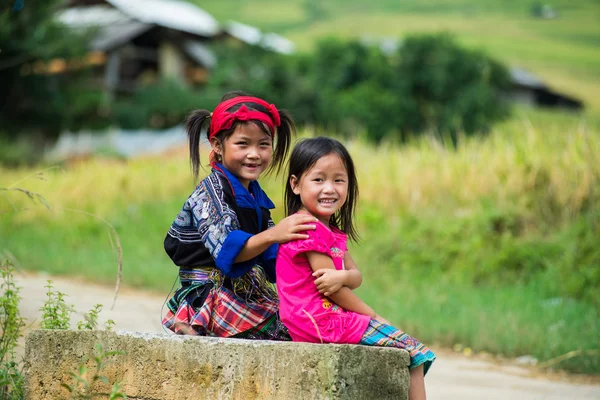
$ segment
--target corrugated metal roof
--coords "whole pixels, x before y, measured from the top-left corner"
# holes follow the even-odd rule
[[[186,40],[183,44],[183,50],[198,63],[210,69],[215,67],[217,63],[217,59],[213,51],[209,47],[202,43],[197,41],[191,40]]]
[[[219,31],[219,24],[212,16],[200,8],[192,4],[186,2],[175,0],[105,0],[109,3],[128,16],[140,22],[154,24],[169,28],[187,32],[198,35],[208,37],[215,36]]]
[[[262,35],[261,31],[257,28],[249,25],[244,24],[234,21],[229,21],[225,27],[225,31],[230,35],[248,44],[254,45],[258,45],[261,41]]]
[[[90,44],[91,49],[96,50],[104,51],[112,49],[126,43],[133,38],[152,28],[153,25],[136,21],[123,13],[119,10],[109,6],[89,6],[87,7],[75,7],[64,10],[57,13],[58,20],[67,25],[76,29],[99,28]]]
[[[257,45],[269,50],[285,54],[293,53],[295,46],[293,42],[275,33],[267,33],[263,34],[258,28],[234,21],[229,21],[226,25],[224,29],[228,34],[248,44]]]
[[[262,43],[264,48],[281,53],[286,54],[290,54],[294,52],[295,48],[295,44],[288,39],[274,33],[265,33],[263,37]]]
[[[128,42],[132,39],[149,30],[154,26],[154,25],[142,23],[136,21],[132,21],[127,24],[112,25],[103,27],[94,38],[91,43],[91,48],[94,50],[106,51],[120,46]]]
[[[56,15],[59,21],[73,28],[86,28],[96,26],[104,26],[112,24],[120,24],[132,21],[132,19],[117,9],[106,5],[96,5],[98,6],[74,7],[59,11]]]
[[[546,85],[536,76],[528,71],[518,67],[510,67],[510,75],[513,83],[523,86],[531,88],[537,88],[539,89],[546,88]]]

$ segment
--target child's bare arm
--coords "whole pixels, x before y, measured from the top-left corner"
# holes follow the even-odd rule
[[[369,316],[373,318],[377,315],[372,308],[362,301],[357,295],[353,293],[351,289],[343,285],[339,290],[327,296],[336,304],[346,310],[355,312]],[[335,269],[332,258],[324,254],[315,252],[307,252],[307,257],[313,271],[324,270],[328,272]]]
[[[346,277],[344,285],[353,290],[359,287],[362,283],[362,275],[358,269],[356,264],[352,258],[349,252],[346,252],[344,258],[344,264],[346,271]]]
[[[315,282],[320,293],[329,296],[338,291],[341,287],[345,286],[353,290],[357,288],[362,282],[362,276],[356,265],[350,255],[346,252],[344,259],[345,270],[340,270],[325,268],[314,271],[313,276],[317,278]]]
[[[316,218],[307,214],[296,214],[285,218],[273,227],[250,237],[236,258],[234,262],[241,262],[249,260],[259,255],[263,252],[271,245],[275,243],[284,243],[293,240],[306,239],[309,237],[302,232],[309,229],[315,230],[315,226]]]

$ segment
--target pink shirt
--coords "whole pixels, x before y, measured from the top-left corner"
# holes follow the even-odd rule
[[[316,230],[306,231],[309,239],[292,241],[279,246],[276,264],[276,279],[280,302],[280,316],[282,321],[288,328],[293,341],[358,344],[368,326],[370,320],[369,316],[347,311],[338,306],[326,297],[320,294],[314,282],[313,272],[305,253],[313,251],[329,255],[332,259],[337,270],[344,270],[343,261],[344,255],[347,250],[347,236],[342,232],[334,228],[330,229],[324,224],[316,222]]]

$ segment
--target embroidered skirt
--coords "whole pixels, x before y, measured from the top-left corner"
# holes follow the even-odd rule
[[[409,368],[411,369],[423,364],[424,366],[424,374],[426,374],[436,357],[434,353],[421,342],[398,329],[392,326],[380,322],[376,320],[371,319],[370,323],[359,344],[372,346],[393,347],[400,348],[408,351],[410,356],[410,364]]]
[[[216,268],[180,268],[180,276],[181,286],[167,304],[168,311],[162,322],[165,327],[178,334],[183,334],[254,339],[277,340],[291,340],[285,326],[280,322],[278,312],[279,304],[276,291],[268,281],[261,266],[255,266],[250,272],[237,279],[226,279]]]

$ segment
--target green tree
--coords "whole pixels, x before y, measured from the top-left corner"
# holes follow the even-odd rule
[[[88,83],[85,65],[82,60],[87,52],[88,34],[79,33],[59,23],[54,17],[62,1],[58,0],[26,0],[21,2],[22,8],[13,7],[13,0],[0,9],[0,91],[3,95],[0,99],[0,123],[11,139],[23,134],[33,135],[39,138],[54,138],[62,129],[77,129],[84,125],[89,125],[98,115],[99,106],[102,99],[100,91],[91,89]]]
[[[443,136],[450,135],[455,142],[458,131],[470,134],[487,131],[493,123],[505,117],[509,110],[504,94],[509,86],[508,73],[503,65],[480,52],[468,50],[459,46],[450,35],[418,35],[408,37],[394,54],[388,55],[377,46],[371,46],[355,41],[346,42],[335,39],[327,39],[320,42],[313,57],[312,68],[308,70],[314,93],[315,124],[327,130],[348,134],[366,131],[371,140],[379,141],[387,136],[404,141],[409,137],[428,132],[438,133]]]
[[[481,52],[466,49],[459,46],[453,38],[446,34],[408,36],[399,50],[399,61],[395,69],[396,79],[393,83],[398,94],[407,100],[401,109],[402,132],[417,133],[425,131],[449,134],[455,139],[458,132],[469,134],[487,131],[493,123],[507,116],[509,111],[505,93],[510,85],[509,74],[504,66]]]
[[[209,95],[213,93],[222,93],[232,90],[242,90],[256,96],[261,97],[275,104],[279,107],[291,110],[298,123],[311,123],[315,120],[314,109],[314,97],[315,91],[311,79],[311,70],[312,56],[308,55],[284,55],[255,46],[228,44],[222,44],[214,48],[218,59],[218,66],[213,72],[205,91]]]

